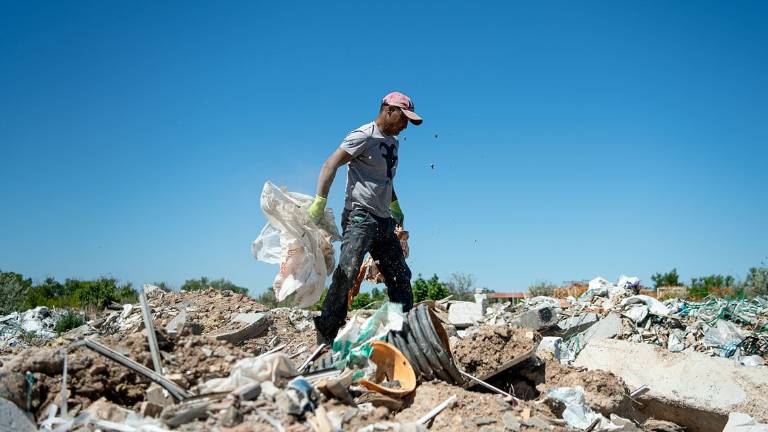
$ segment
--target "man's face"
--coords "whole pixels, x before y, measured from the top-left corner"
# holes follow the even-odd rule
[[[391,106],[387,108],[385,119],[384,117],[385,123],[382,128],[384,133],[391,136],[394,135],[399,135],[399,133],[406,129],[408,124],[408,119],[400,108]]]

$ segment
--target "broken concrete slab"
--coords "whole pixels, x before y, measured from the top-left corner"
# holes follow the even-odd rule
[[[0,398],[0,431],[27,432],[33,432],[38,430],[34,422],[29,418],[25,412],[20,409],[17,405],[12,402],[2,398]]]
[[[768,432],[768,424],[760,423],[756,422],[752,417],[746,414],[738,412],[733,412],[729,414],[728,421],[722,432]]]
[[[234,344],[257,337],[263,333],[268,329],[270,318],[268,313],[260,313],[252,312],[250,313],[240,313],[232,319],[233,326],[238,328],[234,330],[226,331],[213,336],[219,340],[224,340]]]
[[[471,302],[458,301],[456,302],[452,302],[448,311],[448,319],[450,323],[458,328],[468,327],[477,323],[482,319],[483,315],[482,304]]]
[[[564,319],[558,322],[558,327],[564,332],[566,336],[580,332],[588,328],[597,322],[598,322],[598,315],[592,312],[588,312]]]
[[[559,316],[557,311],[555,308],[548,306],[541,306],[524,312],[513,319],[509,324],[510,326],[527,328],[535,330],[539,330],[551,327],[557,323]]]
[[[583,333],[586,341],[608,339],[616,337],[622,331],[622,320],[619,314],[611,312],[596,324]]]
[[[744,367],[733,361],[696,352],[669,353],[666,349],[647,344],[638,344],[625,341],[608,339],[598,340],[593,339],[581,352],[575,362],[575,366],[609,371],[623,379],[631,389],[645,385],[651,389],[641,399],[644,403],[642,410],[647,415],[688,426],[691,430],[720,431],[725,425],[728,414],[733,411],[739,411],[754,416],[757,421],[768,421],[768,394],[764,389],[768,388],[768,375],[760,368]]]

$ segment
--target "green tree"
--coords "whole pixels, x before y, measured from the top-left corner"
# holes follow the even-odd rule
[[[742,285],[743,293],[749,296],[768,296],[768,267],[762,266],[764,267],[756,267],[750,268],[745,280]]]
[[[204,276],[198,279],[187,279],[181,287],[181,291],[195,291],[204,290],[210,287],[219,290],[227,290],[244,295],[248,295],[248,289],[236,285],[230,281],[223,278],[215,280],[209,280],[210,279]]]
[[[412,284],[412,289],[414,304],[428,299],[428,293],[429,287],[426,280],[425,281],[420,273]]]
[[[372,299],[370,294],[366,292],[360,292],[353,300],[351,306],[352,310],[360,309],[367,306],[372,303]]]
[[[449,290],[445,284],[441,282],[435,273],[431,279],[427,282],[428,289],[427,290],[427,297],[432,300],[439,300],[449,296],[451,294]]]
[[[28,291],[24,304],[24,308],[28,309],[43,305],[48,306],[59,306],[68,299],[64,284],[62,284],[53,278],[48,276],[43,282],[30,288]]]
[[[675,267],[669,272],[663,273],[656,273],[651,276],[652,281],[654,282],[654,286],[656,289],[667,286],[671,287],[676,286],[681,286],[682,284],[679,280],[679,276]]]
[[[130,283],[119,285],[115,278],[106,277],[102,277],[91,281],[84,281],[73,279],[66,279],[64,286],[66,292],[71,292],[72,300],[72,306],[82,307],[87,305],[91,305],[102,308],[113,302],[118,303],[135,303],[138,299],[137,294]]]
[[[379,288],[375,287],[371,290],[371,301],[377,301],[379,302],[386,301],[388,297],[386,293],[382,291]]]
[[[0,271],[0,315],[4,315],[19,310],[23,307],[28,291],[32,286],[32,280],[29,278],[25,278],[20,274],[12,272],[4,272]]]

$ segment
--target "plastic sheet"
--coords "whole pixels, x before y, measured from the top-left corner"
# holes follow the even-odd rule
[[[281,378],[299,375],[299,374],[289,357],[282,353],[275,353],[258,357],[242,359],[236,362],[232,368],[228,377],[224,378],[216,378],[209,380],[201,385],[202,392],[207,393],[232,391],[244,385],[258,382],[269,381],[274,382]]]
[[[335,224],[332,210],[327,208],[319,224],[312,223],[306,210],[314,199],[308,195],[281,190],[269,181],[264,186],[261,197],[261,207],[268,221],[252,245],[252,252],[255,258],[261,261],[280,265],[279,271],[273,282],[273,288],[278,301],[283,301],[293,294],[293,302],[299,307],[306,307],[315,303],[320,297],[325,286],[325,280],[332,271],[335,264],[333,247],[330,243],[341,239]]]
[[[389,331],[401,331],[404,320],[401,304],[385,302],[373,315],[366,319],[361,318],[360,314],[355,314],[339,332],[332,345],[334,366],[340,369],[345,367],[349,362],[360,365],[366,364],[371,352],[370,342],[374,340],[385,340]]]
[[[622,307],[632,304],[641,303],[645,304],[648,308],[649,313],[659,316],[665,317],[671,315],[671,310],[661,302],[654,298],[649,296],[643,295],[635,295],[625,299],[621,303]]]
[[[720,352],[723,357],[730,357],[735,354],[736,350],[745,337],[736,325],[731,322],[723,320],[719,320],[712,326],[708,328],[705,332],[703,341],[705,346],[719,348]]]
[[[584,389],[578,386],[576,387],[560,387],[551,389],[547,391],[547,396],[560,401],[566,406],[562,416],[569,426],[580,429],[587,429],[596,419],[599,423],[595,430],[619,430],[624,428],[611,422],[599,413],[595,413],[586,403],[584,397]]]

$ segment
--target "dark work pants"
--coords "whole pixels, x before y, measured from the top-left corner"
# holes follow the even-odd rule
[[[325,340],[332,340],[345,323],[347,312],[348,294],[357,276],[366,253],[370,253],[385,280],[388,297],[391,302],[402,304],[404,313],[412,308],[413,300],[410,281],[411,272],[405,261],[400,243],[394,232],[395,224],[393,218],[381,218],[361,209],[345,210],[342,215],[342,227],[343,231],[339,263],[333,274],[331,285],[323,304],[321,316],[314,320],[317,330]]]

